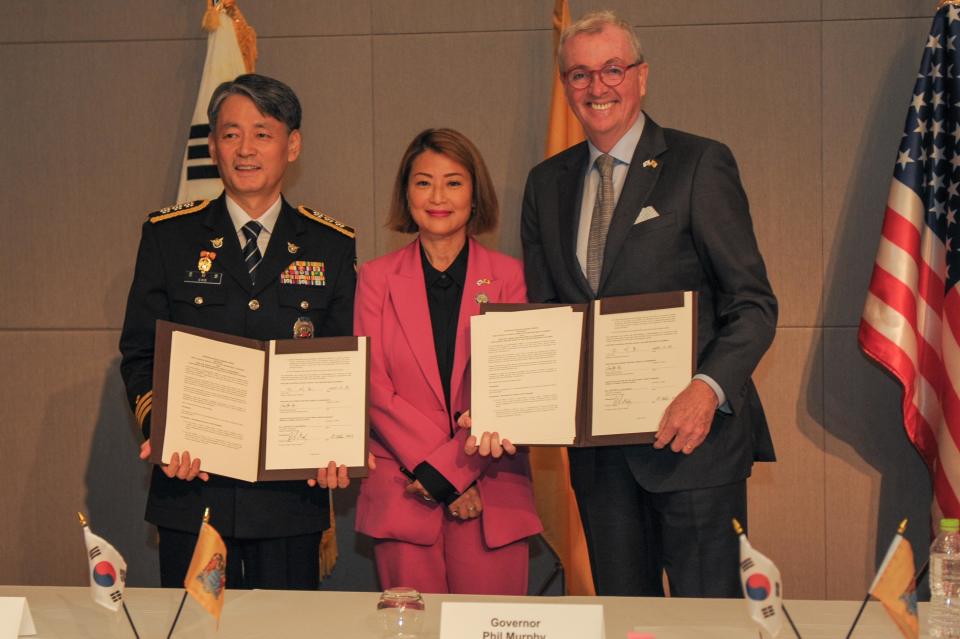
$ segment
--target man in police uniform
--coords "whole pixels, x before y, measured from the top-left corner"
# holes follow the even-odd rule
[[[190,202],[152,213],[144,225],[120,343],[122,374],[130,402],[146,438],[149,434],[152,395],[155,322],[160,319],[261,340],[294,337],[294,326],[318,336],[351,335],[355,280],[354,230],[308,207],[293,208],[281,197],[281,182],[287,166],[298,158],[301,147],[301,108],[295,93],[283,82],[249,73],[217,87],[207,108],[211,130],[207,143],[225,187],[217,200]],[[202,472],[202,462],[185,451],[173,454],[169,464],[154,467],[145,519],[158,527],[161,580],[163,587],[182,587],[205,507],[211,507],[212,523],[225,539],[229,556],[227,582],[229,588],[317,589],[319,578],[319,542],[329,520],[327,487],[347,486],[346,469],[333,464],[318,471],[316,480],[248,483]],[[141,446],[141,459],[150,456],[149,439]]]

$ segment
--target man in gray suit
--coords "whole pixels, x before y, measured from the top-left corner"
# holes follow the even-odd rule
[[[530,171],[525,191],[522,216],[522,240],[530,302],[578,303],[601,297],[679,290],[698,291],[697,369],[692,381],[665,410],[654,445],[570,449],[571,476],[585,530],[598,595],[662,596],[662,570],[666,570],[672,595],[699,597],[739,597],[738,542],[730,524],[732,516],[746,522],[746,481],[754,461],[773,461],[774,453],[766,421],[751,375],[775,335],[777,307],[753,231],[747,200],[730,149],[717,142],[659,126],[641,111],[649,69],[631,25],[610,11],[585,15],[561,36],[558,62],[568,102],[584,129],[588,140],[546,160]]]

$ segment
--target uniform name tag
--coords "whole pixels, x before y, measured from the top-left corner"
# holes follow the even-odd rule
[[[222,282],[222,273],[219,272],[215,273],[210,272],[206,273],[199,270],[188,270],[183,281],[186,283],[206,285],[220,285]]]

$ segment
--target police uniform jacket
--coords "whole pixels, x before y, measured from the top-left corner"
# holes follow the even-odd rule
[[[120,342],[121,372],[129,399],[145,437],[149,436],[155,323],[160,319],[260,340],[291,338],[298,317],[311,319],[316,337],[351,335],[355,284],[355,245],[353,229],[306,207],[293,208],[285,200],[252,285],[242,257],[241,245],[222,196],[215,200],[189,203],[152,213],[144,224]],[[212,523],[222,535],[237,538],[263,538],[301,535],[320,531],[328,526],[328,493],[301,480],[250,483],[211,474],[208,482],[169,479],[155,466],[152,476],[145,520],[162,527],[195,532],[201,521],[204,507],[211,507]],[[306,263],[316,275],[305,285],[303,279],[283,276],[297,262]],[[204,278],[197,265],[203,251],[216,253]]]

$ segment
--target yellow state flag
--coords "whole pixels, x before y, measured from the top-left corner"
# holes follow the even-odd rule
[[[914,557],[910,543],[898,532],[893,540],[868,592],[881,602],[888,614],[898,627],[906,639],[919,639],[919,628],[914,577]]]
[[[224,601],[226,574],[227,549],[218,532],[205,520],[201,527],[196,546],[184,582],[185,589],[194,599],[219,621]]]
[[[564,567],[566,595],[596,595],[595,591],[585,537],[570,479],[569,463],[566,449],[562,447],[531,447],[530,458],[536,503],[544,528],[543,537],[558,556]],[[567,105],[559,73],[554,75],[546,148],[546,158],[584,140],[583,129]],[[553,17],[555,53],[561,32],[571,23],[567,0],[556,0]]]

